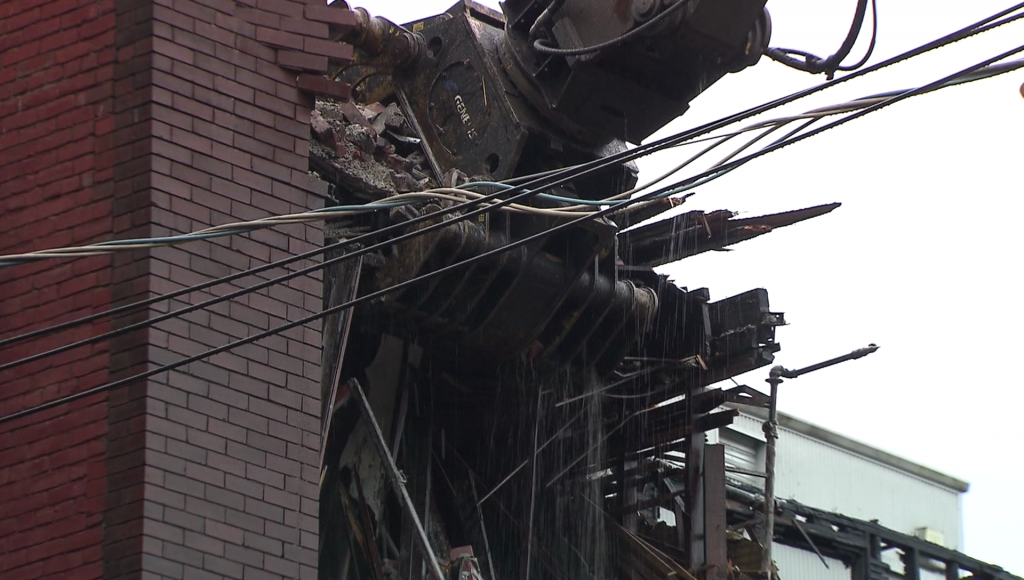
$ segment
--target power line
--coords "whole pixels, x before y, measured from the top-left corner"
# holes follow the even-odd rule
[[[402,237],[361,249],[354,253],[345,254],[269,280],[169,312],[98,335],[67,344],[39,353],[6,363],[0,364],[0,372],[78,348],[95,344],[155,325],[167,320],[185,315],[304,275],[340,262],[354,258],[409,238],[421,235],[426,230],[417,230],[407,233]],[[645,186],[612,197],[599,203],[605,206],[615,200],[628,198],[631,194],[664,180],[684,168],[695,160],[734,137],[747,131],[769,126],[769,129],[729,155],[713,167],[718,167],[731,159],[770,133],[799,118],[799,117],[782,118],[773,128],[774,121],[761,122],[739,132],[727,135]],[[512,186],[494,182],[473,182],[463,187],[482,186],[512,189]],[[810,124],[806,123],[799,128],[787,135],[787,139]],[[821,115],[830,114],[830,109],[821,109]],[[452,223],[452,221],[442,223],[445,228]],[[559,198],[568,201],[576,201],[570,198]],[[676,192],[666,191],[670,195]],[[448,190],[432,190],[435,192]]]
[[[93,322],[101,318],[114,316],[224,283],[232,282],[244,277],[254,275],[304,259],[315,257],[329,251],[359,244],[370,239],[408,227],[432,218],[435,214],[426,214],[404,222],[391,225],[351,239],[341,241],[257,267],[150,298],[145,300],[115,308],[16,336],[0,340],[0,347],[6,346]],[[585,170],[567,180],[555,181],[553,185],[545,186],[541,183],[545,177],[553,177],[564,174],[567,170],[557,170],[538,174],[535,180],[476,199],[470,200],[445,210],[447,212],[454,212],[497,199],[501,195],[506,195],[520,191],[525,195],[536,195],[543,189],[527,190],[527,186],[553,187],[589,173]],[[452,221],[462,221],[478,214],[457,215]],[[567,169],[588,169],[581,164]],[[521,176],[515,180],[529,179],[530,176]],[[557,196],[550,196],[559,199],[571,199]],[[524,195],[507,200],[510,202]],[[482,185],[494,185],[489,182]],[[418,233],[425,233],[422,229]],[[574,200],[580,202],[585,200]]]
[[[81,257],[93,252],[106,252],[121,249],[135,250],[184,243],[188,241],[213,238],[228,235],[235,235],[256,229],[281,224],[290,224],[330,219],[351,213],[355,214],[412,204],[420,198],[433,199],[442,199],[464,203],[466,199],[453,197],[449,194],[479,198],[484,196],[457,190],[479,187],[495,187],[505,190],[517,189],[514,185],[498,182],[471,182],[454,188],[438,188],[392,196],[383,201],[357,206],[335,206],[297,214],[273,216],[247,222],[227,224],[177,236],[103,242],[89,246],[67,247],[15,255],[0,255],[0,268],[14,260],[24,261],[52,257]],[[534,192],[527,190],[523,191],[551,201],[574,204],[568,207],[542,208],[512,204],[501,210],[544,213],[548,215],[569,215],[576,217],[577,210],[605,206],[611,201],[625,198],[653,184],[648,185],[603,199],[589,200]],[[763,127],[767,124],[775,124],[774,130],[798,118],[808,118],[841,113],[867,106],[864,101],[872,97],[866,97],[852,101],[811,111],[795,117],[781,118],[753,125],[734,133],[689,142],[719,139],[717,143],[707,149],[715,148],[731,138]],[[1002,71],[981,71],[970,78],[957,79],[954,83],[959,84],[1002,73]],[[748,147],[765,135],[756,138],[734,154]],[[1020,65],[1009,63],[1005,66],[1009,71]],[[695,160],[698,155],[689,159],[681,168]],[[897,94],[903,91],[894,91],[886,94]]]
[[[184,315],[312,272],[336,263],[357,257],[381,248],[428,232],[429,228],[405,233],[404,236],[361,249],[354,253],[346,254],[270,280],[170,312],[99,335],[57,347],[53,349],[0,365],[1,371],[33,362],[71,350],[97,343],[155,325],[166,320]],[[714,165],[713,169],[721,166],[771,133],[796,120],[810,118],[807,122],[774,143],[778,144],[786,141],[825,115],[838,114],[869,106],[906,91],[893,91],[880,96],[866,97],[845,103],[817,109],[804,114],[761,122],[738,132],[726,135],[717,142],[645,186],[604,200],[603,206],[615,199],[620,199],[665,179],[683,168],[696,159],[735,136],[751,130],[767,126],[768,130],[757,136]],[[993,65],[943,84],[934,89],[977,80],[1004,73],[1024,66],[1024,60]],[[495,186],[510,189],[514,187],[500,183],[476,182],[466,186]],[[672,187],[663,190],[656,197],[679,193]],[[440,192],[453,190],[437,189],[421,194],[427,196],[436,195]],[[432,225],[431,228],[447,227],[452,221]],[[715,179],[728,171],[716,174]],[[574,201],[570,198],[559,198],[568,201]]]
[[[215,286],[224,283],[232,282],[247,276],[256,275],[303,259],[312,258],[332,250],[359,244],[370,239],[408,227],[432,218],[433,214],[427,214],[404,222],[391,225],[351,239],[341,241],[267,264],[161,295],[141,301],[115,308],[16,336],[0,340],[0,347],[6,346],[93,322],[102,318],[114,316]],[[491,201],[508,192],[498,192],[480,198],[471,200],[446,210],[450,212],[464,209]],[[458,220],[466,219],[473,215],[468,215],[454,218]],[[536,194],[539,190],[532,191],[527,190],[530,195]],[[541,179],[523,185],[532,185]]]
[[[706,124],[621,153],[556,172],[540,174],[533,180],[513,187],[507,191],[494,193],[449,209],[455,211],[495,200],[500,196],[521,192],[496,204],[500,206],[537,193],[542,189],[552,188],[610,165],[676,146],[688,139],[692,139],[720,128],[794,101],[822,90],[969,37],[979,34],[1024,18],[1024,13],[996,22],[1000,18],[1024,8],[1023,2],[926,44],[856,72],[789,95]],[[0,347],[91,322],[107,316],[112,316],[159,302],[259,273],[303,259],[314,257],[328,251],[355,245],[372,238],[431,219],[431,213],[404,222],[272,263],[142,301],[27,333],[0,341]],[[480,211],[454,216],[452,223],[476,216]],[[432,230],[428,227],[416,232],[422,233]],[[544,181],[552,178],[556,179],[548,184]],[[558,177],[569,173],[567,179]]]
[[[324,310],[320,312],[227,344],[145,372],[55,400],[5,416],[0,419],[0,424],[31,414],[142,380],[201,360],[309,323],[384,295],[441,275],[455,269],[460,268],[531,242],[591,218],[606,215],[612,211],[645,200],[646,196],[623,201],[606,209],[596,212],[597,216],[586,216],[560,225],[545,231],[437,270]],[[352,258],[361,255],[361,251],[337,257],[338,261]],[[450,222],[442,222],[438,224],[445,228]]]
[[[942,47],[1011,23],[1024,18],[1024,13],[1001,20],[1004,16],[1021,10],[1024,6],[1022,2],[930,42],[890,58],[837,79],[830,79],[816,86],[805,89],[687,131],[675,134],[630,150],[577,166],[577,168],[589,168],[605,161],[604,166],[633,158],[632,154],[637,156],[673,147],[685,140],[698,137],[722,127],[735,123],[832,87]]]
[[[129,251],[179,245],[190,242],[236,235],[277,226],[322,221],[409,205],[427,199],[443,199],[452,200],[452,189],[436,188],[420,192],[403,193],[388,197],[384,200],[356,206],[333,206],[295,214],[276,215],[249,221],[231,223],[210,227],[194,232],[174,236],[107,241],[83,246],[63,247],[18,254],[0,255],[0,268],[33,261],[56,258],[76,258],[107,254],[118,251]],[[501,210],[523,213],[533,213],[554,216],[565,213],[565,208],[541,208],[512,204]],[[539,197],[559,201],[567,198],[538,193]],[[465,199],[454,199],[461,202]]]
[[[856,64],[845,66],[838,66],[836,70],[841,71],[853,71],[865,65],[872,55],[876,46],[878,25],[877,0],[871,0],[872,18],[872,31],[869,44],[863,57]]]
[[[183,359],[160,367],[1,417],[0,424],[73,401],[140,381],[161,373],[166,372],[309,323],[379,297],[411,286],[541,239],[590,219],[602,217],[621,209],[656,197],[663,190],[655,190],[633,199],[625,200],[595,213],[556,226],[546,231],[535,234],[470,258],[335,306],[303,318]],[[1013,49],[924,86],[899,94],[785,142],[774,144],[748,156],[725,164],[718,171],[712,170],[690,178],[676,185],[676,190],[686,182],[692,188],[703,179],[710,177],[723,170],[729,170],[793,143],[801,141],[905,99],[934,90],[959,77],[968,74],[1023,51],[1024,44]]]

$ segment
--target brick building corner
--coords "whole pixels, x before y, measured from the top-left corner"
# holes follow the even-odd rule
[[[0,254],[109,240],[185,233],[213,225],[323,207],[327,185],[308,174],[308,125],[320,74],[351,56],[350,48],[334,41],[352,19],[341,7],[285,0],[0,0]],[[321,332],[311,324],[149,379],[0,424],[0,576],[6,580],[43,578],[304,579],[316,577]],[[295,225],[170,248],[13,266],[0,270],[0,341],[278,260],[322,245],[322,231],[318,225]],[[142,372],[320,311],[322,279],[304,276],[115,338],[0,371],[0,415],[4,416]],[[307,260],[121,315],[0,348],[0,365],[119,328],[308,266]]]

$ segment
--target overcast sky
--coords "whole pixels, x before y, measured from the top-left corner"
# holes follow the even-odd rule
[[[831,214],[736,246],[732,252],[707,254],[664,268],[681,286],[708,287],[716,300],[760,286],[768,289],[773,309],[786,312],[789,325],[776,333],[782,347],[776,362],[793,369],[875,342],[883,347],[876,354],[782,384],[780,410],[972,482],[964,501],[964,544],[967,553],[1024,576],[1024,553],[1019,544],[1024,518],[1022,448],[1024,385],[1017,365],[1023,356],[1018,335],[1024,328],[1022,253],[1018,220],[1024,209],[1021,137],[1024,133],[1023,71],[1008,75],[911,99],[755,161],[700,190],[684,209],[729,209],[755,215],[838,201],[844,205]],[[862,96],[923,84],[1016,46],[1024,37],[1024,24],[1017,23],[835,88],[777,112],[793,113]],[[1011,5],[1009,0],[935,1],[879,0],[879,33],[874,62],[927,42]],[[756,67],[721,80],[693,102],[691,110],[652,138],[683,130],[818,83],[823,80],[764,59]],[[803,49],[825,57],[836,50],[846,33],[856,1],[768,0],[773,19],[773,46]],[[400,22],[444,11],[454,0],[364,0],[351,3]],[[678,150],[641,161],[641,179],[653,177],[680,160]],[[761,389],[766,369],[738,379]]]

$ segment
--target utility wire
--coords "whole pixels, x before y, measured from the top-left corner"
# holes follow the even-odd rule
[[[645,201],[658,195],[663,190],[655,190],[633,199],[625,200],[595,213],[581,217],[481,254],[363,296],[243,339],[119,380],[0,417],[0,424],[83,398],[143,380],[161,373],[166,372],[309,323],[385,295],[462,268],[516,248],[547,237],[557,232],[609,214],[633,204]],[[905,99],[934,90],[957,78],[1024,51],[1024,44],[1015,48],[934,82],[889,98],[785,142],[776,143],[757,152],[723,165],[718,171],[710,170],[676,184],[673,188],[685,187],[684,183],[692,186],[722,170],[730,170],[788,145],[801,141]]]
[[[641,197],[623,201],[606,209],[596,212],[596,216],[587,216],[562,224],[551,229],[516,241],[501,247],[414,278],[305,317],[259,333],[145,372],[55,400],[1,417],[0,424],[83,398],[111,390],[146,379],[161,373],[173,370],[204,359],[269,337],[348,309],[360,304],[438,276],[537,240],[594,217],[602,217],[612,211],[645,200]],[[334,258],[339,261],[353,258],[365,252],[365,248],[356,252]],[[450,225],[451,219],[435,224],[444,227]]]
[[[434,188],[423,191],[399,194],[379,201],[357,206],[334,206],[296,214],[272,216],[255,220],[224,224],[177,236],[108,241],[85,246],[65,247],[11,255],[0,255],[0,267],[50,258],[76,258],[109,253],[178,245],[193,241],[207,240],[224,236],[237,235],[277,225],[314,222],[408,205],[419,201],[440,199],[462,203],[467,200],[461,197],[483,198],[483,195],[459,190],[486,187],[508,190],[515,189],[512,185],[496,182],[472,182],[453,188]],[[774,124],[768,133],[795,119],[791,117],[761,122],[728,135],[709,137],[720,140],[658,178],[642,186],[599,200],[589,200],[535,192],[530,190],[522,191],[550,201],[573,204],[567,207],[545,208],[511,204],[501,210],[519,213],[533,213],[555,217],[577,217],[581,210],[606,206],[612,201],[627,198],[664,180],[689,165],[704,154],[736,136]],[[836,114],[835,110],[819,109],[804,115]],[[761,138],[759,137],[748,143],[744,150]],[[842,107],[836,104],[833,109]]]
[[[278,215],[245,222],[235,222],[207,228],[194,232],[172,236],[108,241],[82,246],[56,248],[18,254],[0,255],[0,267],[53,258],[77,258],[101,255],[118,251],[130,251],[165,246],[173,246],[193,241],[206,240],[249,232],[271,227],[275,225],[311,222],[408,205],[409,201],[374,203],[356,206],[335,206],[298,214]]]
[[[182,316],[244,295],[280,283],[299,277],[340,262],[348,260],[416,236],[422,235],[426,229],[410,231],[400,237],[333,258],[269,280],[169,312],[98,335],[67,344],[36,354],[6,363],[0,364],[0,372],[63,353],[74,349],[91,345],[155,325],[166,320]],[[620,198],[662,181],[720,144],[741,133],[736,133],[723,139],[693,156],[688,161],[644,186],[613,197],[612,200]],[[469,192],[456,189],[436,189],[422,195],[431,198],[441,197],[458,201],[463,200],[438,192],[448,192],[462,194],[470,194]],[[515,187],[497,182],[473,182],[460,187],[485,186],[509,190]],[[443,214],[450,210],[442,209],[430,215]],[[451,225],[452,221],[441,222],[442,228]],[[574,199],[551,196],[568,201],[579,201]],[[606,207],[610,201],[599,202]],[[471,194],[481,198],[481,194]],[[667,197],[666,193],[658,197]],[[392,204],[391,207],[404,204]]]
[[[436,188],[421,192],[403,193],[389,197],[384,200],[356,206],[334,206],[295,214],[277,215],[250,221],[236,222],[210,227],[194,232],[175,236],[108,241],[84,246],[57,248],[19,254],[0,255],[0,267],[53,258],[78,258],[111,253],[117,251],[128,251],[178,245],[190,242],[240,234],[281,225],[289,225],[322,221],[399,207],[427,199],[442,199],[453,200],[452,193],[466,195],[466,193],[444,188]],[[515,204],[498,209],[519,213],[532,213],[556,217],[565,217],[565,208],[540,208]],[[538,197],[559,200],[567,198],[538,193]],[[454,198],[458,203],[466,200]]]
[[[229,283],[245,277],[255,275],[305,259],[315,257],[329,251],[360,244],[365,241],[433,218],[435,214],[426,214],[405,222],[396,224],[350,239],[341,241],[257,267],[143,300],[16,336],[0,340],[0,347],[6,346],[93,322],[99,319],[118,315],[225,283]],[[490,182],[469,183],[459,187],[467,188],[474,185],[488,186],[498,186],[502,191],[468,201],[443,211],[450,212],[464,209],[496,199],[501,195],[513,193],[517,190],[529,195],[535,195],[540,190],[527,190],[525,186],[540,183],[542,178],[551,177],[574,169],[588,169],[582,164],[561,170],[556,170],[535,174],[536,179],[516,187]],[[320,264],[311,268],[307,268],[290,275],[273,279],[280,282],[328,265]],[[547,196],[556,200],[569,200],[581,203],[588,201],[551,195]],[[728,135],[695,140],[696,142],[738,135],[743,131]],[[460,221],[478,215],[474,213],[458,216],[454,221]],[[519,176],[514,181],[529,180],[531,176]],[[175,312],[184,314],[193,310],[183,309]],[[561,180],[548,187],[554,187],[567,181]],[[420,229],[416,235],[427,232]],[[215,302],[207,301],[204,306]],[[266,287],[261,283],[257,288]],[[388,243],[400,241],[396,239]],[[576,177],[586,175],[582,173]]]
[[[422,233],[422,231],[413,231],[400,238],[362,249],[355,253],[346,254],[270,280],[192,305],[92,337],[57,347],[53,349],[0,365],[0,372],[78,348],[90,345],[154,325],[169,319],[177,317],[301,276],[342,261],[347,260]],[[682,164],[648,184],[652,185],[667,178],[701,156],[735,136],[750,130],[765,127],[769,128],[715,164],[711,169],[718,168],[773,132],[796,120],[805,119],[809,120],[773,144],[785,141],[801,131],[823,116],[845,112],[869,106],[906,91],[892,91],[883,95],[866,97],[838,105],[816,109],[805,114],[758,123],[741,131],[727,135],[716,143],[706,148]],[[1024,67],[1024,59],[990,66],[937,87],[941,88],[985,78]],[[513,187],[500,183],[479,182],[466,185],[481,185],[502,187],[508,189]],[[671,187],[656,197],[679,193]],[[456,193],[464,193],[457,190],[439,189],[425,196],[432,196],[441,191],[452,191]],[[608,199],[624,198],[642,187]],[[441,222],[442,227],[452,224],[448,222]],[[721,177],[724,173],[716,174],[713,178]]]
[[[698,127],[608,157],[582,164],[551,174],[541,174],[535,179],[518,186],[524,192],[507,199],[509,202],[532,194],[526,187],[533,187],[535,192],[542,188],[552,188],[597,170],[653,152],[677,146],[687,140],[696,138],[722,127],[762,113],[831,87],[898,63],[930,51],[1020,20],[1024,15],[1007,16],[1024,8],[1022,2],[930,42],[879,63],[844,76],[763,104]],[[372,238],[434,218],[433,214],[426,214],[401,223],[265,265],[142,301],[27,333],[0,341],[0,347],[91,322],[106,316],[112,316],[159,302],[259,273],[303,259],[314,257],[329,251],[359,244]],[[477,200],[473,200],[448,210],[455,211],[467,208],[516,192],[515,188],[508,191],[494,193]],[[454,217],[454,221],[461,221],[479,215],[479,211]],[[429,231],[429,226],[418,233]],[[554,182],[546,182],[550,178],[555,178]],[[567,178],[557,177],[567,174]]]
[[[813,87],[808,88],[687,131],[675,134],[630,150],[577,166],[578,169],[590,168],[601,162],[605,162],[604,166],[633,158],[647,151],[658,151],[673,147],[684,141],[704,135],[719,128],[735,123],[832,87],[942,47],[1011,23],[1024,18],[1024,13],[1000,19],[1024,8],[1024,1],[928,43],[837,79],[833,78]]]
[[[115,316],[218,285],[232,282],[248,276],[254,276],[270,270],[352,245],[359,244],[369,239],[407,227],[431,218],[431,213],[408,221],[392,225],[349,240],[344,240],[263,265],[143,300],[47,327],[0,340],[0,347],[3,347],[90,323],[102,318]],[[460,187],[467,188],[475,185],[500,186],[502,190],[513,189],[506,185],[534,180],[526,185],[534,183],[541,178],[548,177],[566,170],[579,168],[579,165],[566,168],[547,171],[540,173],[512,178],[500,184],[481,182],[466,184]],[[481,204],[507,192],[503,191],[481,199],[473,199],[445,211],[455,211]],[[682,145],[738,135],[743,132],[693,140]],[[586,203],[590,205],[589,200],[579,200],[552,195],[547,197],[557,200],[570,200],[580,204]],[[312,269],[305,269],[301,273],[308,273]],[[275,279],[281,281],[292,277]],[[536,191],[522,190],[535,194]]]
[[[873,54],[876,45],[878,26],[877,0],[871,0],[872,18],[872,30],[869,45],[864,56],[856,64],[845,66],[838,66],[836,70],[846,72],[858,69],[867,63]]]
[[[349,260],[442,227],[446,227],[458,220],[446,220],[418,230],[414,230],[392,239],[345,254],[269,280],[163,314],[156,317],[109,331],[105,333],[60,346],[52,349],[0,365],[0,372],[78,348],[91,345],[155,325],[166,320],[174,318],[224,302],[267,287],[299,277],[340,262]],[[461,217],[465,219],[486,211],[486,207]],[[514,189],[501,183],[469,184],[470,185],[491,185]],[[443,209],[428,215],[435,216],[449,212],[453,208]],[[449,191],[465,194],[470,192],[443,189],[439,191]],[[170,295],[165,295],[155,300],[165,299]],[[185,289],[179,293],[186,293],[192,289]],[[434,194],[423,194],[432,197],[439,197]],[[12,342],[20,338],[7,339]],[[339,245],[334,243],[328,249]],[[457,199],[449,196],[441,196]]]
[[[276,225],[318,221],[402,206],[424,200],[446,200],[461,203],[466,201],[464,197],[483,200],[484,195],[463,191],[475,187],[484,187],[512,190],[515,186],[498,182],[472,182],[453,188],[435,188],[424,191],[399,194],[378,202],[357,206],[335,206],[298,214],[275,216],[247,222],[230,223],[178,236],[104,242],[90,246],[54,249],[17,255],[0,255],[0,268],[16,261],[42,260],[51,257],[78,257],[93,255],[87,252],[107,253],[118,250],[133,250],[176,245],[192,241],[239,234]],[[513,204],[498,209],[518,213],[532,213],[562,218],[578,217],[584,211],[609,205],[612,201],[627,198],[664,180],[687,166],[709,151],[723,144],[732,138],[767,126],[767,131],[756,137],[719,163],[715,167],[736,156],[770,133],[799,118],[815,118],[847,112],[868,106],[872,100],[902,92],[892,91],[885,94],[867,97],[807,112],[801,115],[764,121],[727,135],[711,137],[721,139],[658,178],[642,186],[599,200],[588,200],[541,193],[526,189],[522,192],[552,201],[574,204],[567,207],[543,208]],[[964,78],[957,79],[949,84],[961,84],[978,80],[1020,68],[1019,61],[998,65],[993,65]]]
[[[141,321],[94,336],[0,365],[0,372],[78,348],[91,345],[155,325],[166,320],[178,317],[299,277],[340,262],[354,258],[362,254],[345,254],[329,260],[244,288]],[[743,133],[767,127],[767,129],[711,167],[717,168],[735,157],[775,131],[804,116],[796,116],[776,120],[761,122],[737,132],[722,136],[719,141],[705,148],[681,164],[646,185],[595,203],[605,206],[616,200],[629,198],[631,194],[661,182],[720,145]],[[783,138],[785,140],[823,116],[851,110],[849,103],[822,109],[806,123]],[[459,190],[435,189],[421,195],[430,198],[440,197],[457,201],[463,201],[456,197],[444,195],[440,192],[469,193]],[[473,182],[460,187],[482,186],[512,189],[511,185],[495,182]],[[365,253],[396,243],[400,240],[391,240],[359,251]],[[676,193],[673,189],[656,197],[663,198]],[[406,236],[417,235],[420,232],[407,232]],[[558,198],[567,201],[579,201],[572,198]],[[645,204],[636,204],[632,208],[641,207]],[[713,176],[719,178],[724,173]]]

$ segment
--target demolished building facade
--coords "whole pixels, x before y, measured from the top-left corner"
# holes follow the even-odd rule
[[[609,210],[607,200],[637,185],[630,163],[605,163],[673,118],[711,81],[755,62],[770,33],[761,1],[736,2],[737,18],[723,23],[708,6],[657,23],[658,6],[589,28],[573,17],[595,8],[588,1],[562,1],[567,18],[550,21],[549,41],[593,43],[645,21],[671,27],[640,61],[630,45],[606,58],[530,58],[532,26],[545,15],[545,3],[509,1],[504,14],[464,1],[442,15],[401,27],[344,6],[278,0],[137,2],[115,1],[76,6],[6,2],[3,199],[10,212],[10,252],[107,237],[159,236],[230,221],[330,206],[382,203],[446,188],[449,194],[371,214],[188,246],[86,260],[62,270],[27,269],[3,283],[4,338],[300,253],[393,228],[385,249],[327,249],[325,271],[80,350],[62,359],[5,371],[4,413],[19,413],[54,397],[90,388],[324,310],[336,313],[265,342],[3,425],[3,518],[13,522],[0,544],[4,577],[408,578],[570,578],[755,577],[761,507],[755,490],[726,485],[724,447],[707,444],[704,434],[732,422],[737,413],[722,404],[766,405],[756,390],[717,387],[717,382],[772,363],[783,315],[773,311],[763,288],[713,303],[707,290],[683,288],[653,271],[656,266],[726,247],[831,211],[835,204],[740,220],[731,211],[685,212],[649,225],[642,223],[680,203],[668,195],[574,224],[573,205]],[[782,502],[775,535],[851,564],[859,578],[879,578],[881,550],[895,548],[991,578],[1011,578],[1000,570],[862,521]],[[455,209],[470,191],[499,203],[516,179],[590,164],[597,168],[541,196],[465,218]],[[155,317],[163,305],[85,327],[94,334]],[[53,346],[45,337],[5,351],[5,362]],[[654,84],[645,81],[668,61],[686,72]],[[648,515],[655,506],[674,511],[674,527]],[[213,295],[212,290],[170,302],[171,310]]]

